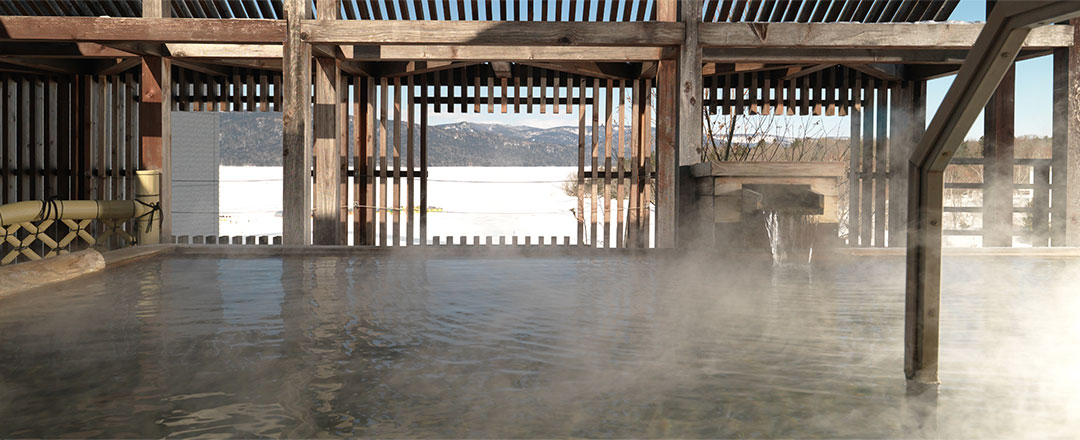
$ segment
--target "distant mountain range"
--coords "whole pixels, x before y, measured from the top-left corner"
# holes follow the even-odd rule
[[[547,128],[466,122],[428,126],[428,158],[430,166],[576,166],[578,154],[578,135],[576,126]],[[280,113],[267,113],[221,112],[219,131],[221,165],[234,166],[281,166],[282,123]],[[599,135],[600,155],[604,154],[605,130],[602,125]],[[414,147],[419,155],[419,125],[414,127]],[[592,125],[587,128],[586,155],[590,154]],[[388,150],[393,148],[394,135],[391,127],[387,135]],[[734,143],[741,143],[745,135],[735,134]],[[400,149],[404,164],[406,145],[403,141]],[[403,122],[398,128],[403,137],[406,132],[406,126]],[[630,131],[628,126],[624,142],[630,143]],[[353,124],[350,116],[349,135],[351,140]]]

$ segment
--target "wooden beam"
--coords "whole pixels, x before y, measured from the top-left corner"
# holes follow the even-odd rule
[[[195,43],[166,43],[165,47],[171,57],[178,58],[276,58],[283,58],[283,46],[279,44],[217,44]]]
[[[374,76],[385,77],[400,77],[447,70],[479,64],[475,62],[441,62],[411,61],[409,62],[394,62],[372,63]]]
[[[0,57],[0,62],[29,68],[44,72],[66,74],[73,74],[86,73],[90,70],[88,65],[81,61],[62,59],[29,58],[17,57]]]
[[[176,66],[208,75],[217,76],[227,76],[233,73],[231,69],[207,63],[194,61],[183,59],[172,59],[172,63]]]
[[[829,68],[835,66],[835,64],[817,64],[819,65],[810,66],[802,68],[797,68],[793,69],[794,71],[789,70],[789,73],[778,79],[783,80],[789,80],[793,79],[821,71]]]
[[[285,0],[284,8],[288,32],[284,43],[282,113],[283,127],[283,243],[289,245],[311,245],[311,225],[310,221],[312,189],[311,182],[311,130],[309,125],[311,94],[311,61],[310,46],[301,40],[300,20],[311,16],[308,0]]]
[[[973,46],[971,54],[962,66],[910,160],[909,203],[907,245],[907,271],[905,329],[905,375],[909,381],[926,384],[938,384],[938,346],[941,281],[941,257],[944,171],[963,139],[1013,62],[1033,28],[1080,15],[1080,3],[1067,1],[999,2],[990,15],[988,22]]]
[[[886,64],[852,64],[847,65],[853,69],[875,78],[887,81],[899,81],[904,79],[903,66]]]
[[[141,65],[141,58],[127,58],[125,59],[119,59],[114,61],[106,60],[99,61],[97,65],[93,69],[95,74],[100,75],[113,75],[125,72]]]
[[[569,61],[622,62],[653,60],[673,57],[673,52],[665,48],[651,47],[621,47],[587,46],[560,47],[554,46],[492,46],[428,45],[419,46],[409,45],[359,45],[352,46],[351,55],[347,45],[345,51],[347,56],[354,59],[374,61],[403,61],[426,60],[459,61],[531,61],[546,62]]]
[[[1,42],[0,47],[0,56],[5,56],[57,58],[113,58],[136,57],[136,54],[112,48],[98,43],[80,42],[76,43],[64,42]]]
[[[311,44],[408,45],[524,46],[674,46],[682,43],[684,26],[680,23],[636,22],[515,22],[457,21],[412,21],[380,20],[374,21],[334,20],[330,21],[306,20],[302,26],[303,33],[307,35],[306,41]]]
[[[191,42],[214,43],[280,43],[285,38],[285,22],[281,20],[243,19],[126,18],[98,17],[0,16],[0,40],[122,42]]]
[[[607,79],[631,79],[639,77],[638,71],[628,64],[600,63],[578,62],[553,63],[533,62],[519,62],[518,64],[571,73],[591,77]]]
[[[766,39],[759,38],[749,27],[742,23],[701,23],[699,30],[700,40],[703,47],[734,48],[787,48],[792,56],[798,56],[798,51],[808,49],[909,49],[914,48],[937,49],[966,49],[972,46],[985,24],[977,23],[767,23],[769,30]],[[1054,25],[1034,29],[1023,43],[1025,48],[1042,48],[1069,47],[1072,43],[1070,26]]]

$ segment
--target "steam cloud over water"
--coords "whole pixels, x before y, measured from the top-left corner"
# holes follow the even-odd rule
[[[0,299],[0,437],[380,436],[385,437],[946,437],[1070,437],[1080,430],[1080,354],[1080,300],[1074,292],[1080,261],[1027,258],[954,257],[945,259],[941,338],[941,388],[936,400],[908,397],[903,375],[903,259],[839,259],[772,268],[767,256],[726,261],[695,256],[668,259],[662,256],[544,257],[496,253],[486,257],[288,257],[255,259],[173,256],[122,267],[63,285]]]

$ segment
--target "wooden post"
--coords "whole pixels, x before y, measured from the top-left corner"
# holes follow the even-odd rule
[[[338,88],[341,78],[339,61],[333,58],[317,58],[316,62],[314,119],[312,120],[314,136],[315,170],[313,244],[324,245],[333,245],[344,244],[340,233],[339,210],[342,205],[340,186],[340,169],[338,117]],[[337,0],[318,0],[317,7],[319,21],[337,19]]]
[[[301,40],[300,21],[311,17],[311,12],[307,0],[286,0],[284,6],[287,29],[283,50],[283,114],[283,242],[287,245],[311,245],[311,150],[309,121],[311,96],[311,67],[310,46]]]
[[[905,330],[905,374],[908,380],[918,383],[933,384],[938,382],[938,347],[941,289],[941,256],[944,172],[978,115],[980,108],[988,104],[996,87],[1010,70],[1032,28],[1044,23],[1073,17],[1080,14],[1080,6],[1071,2],[1008,2],[997,5],[961,67],[929,126],[911,157],[908,222]]]
[[[656,83],[656,156],[657,170],[656,229],[655,244],[657,248],[670,248],[675,246],[676,224],[676,169],[680,162],[676,136],[679,113],[676,100],[679,93],[680,78],[678,72],[678,65],[683,59],[684,46],[680,51],[680,60],[659,60]],[[678,21],[678,6],[680,2],[676,0],[657,0],[654,7],[657,7],[657,21],[670,22]],[[700,62],[694,70],[700,83]],[[694,130],[700,131],[700,122]],[[700,114],[700,108],[695,111]]]
[[[925,129],[925,81],[897,82],[893,89],[893,97],[891,110],[889,154],[888,203],[888,247],[901,247],[905,245],[907,215],[907,197],[909,175],[908,160]]]
[[[160,205],[162,219],[160,231],[161,237],[171,237],[171,93],[171,64],[168,59],[160,57],[143,57],[141,65],[139,124],[140,141],[139,170],[161,170]],[[87,150],[80,154],[86,154],[89,150],[90,143],[88,138],[84,146]]]
[[[848,247],[858,247],[861,233],[860,211],[861,177],[860,173],[862,144],[861,135],[862,124],[861,85],[861,74],[855,73],[854,85],[851,89],[851,100],[849,118],[850,123],[849,166],[848,194],[849,200],[848,219],[847,223],[848,229]]]
[[[316,58],[315,99],[313,127],[314,135],[315,169],[313,243],[319,245],[331,245],[344,244],[341,239],[339,223],[339,208],[342,204],[340,188],[340,162],[337,125],[338,119],[338,98],[337,87],[340,81],[340,71],[338,60],[331,58]]]
[[[1069,22],[1074,28],[1074,45],[1068,48],[1055,49],[1054,56],[1053,98],[1053,141],[1052,166],[1053,210],[1051,216],[1051,246],[1080,246],[1080,43],[1080,20],[1074,19]]]
[[[1015,66],[1010,68],[985,108],[984,119],[983,178],[983,210],[982,214],[983,236],[983,247],[1008,247],[1012,245],[1013,218],[1014,136]]]
[[[678,76],[679,74],[678,116],[676,127],[678,135],[677,165],[688,166],[697,163],[702,149],[702,129],[703,125],[702,102],[703,91],[702,76],[702,49],[698,40],[698,26],[702,19],[701,7],[692,2],[679,2],[681,6],[680,11],[680,20],[686,27],[684,42],[679,54]],[[687,215],[688,207],[673,206],[668,215],[672,215],[671,224],[677,226],[679,222],[674,216]],[[660,180],[669,186],[678,184],[678,170],[673,170],[672,176],[667,180]],[[670,195],[672,203],[678,200],[679,188],[673,188]],[[681,243],[690,243],[692,239],[688,237],[677,240]],[[764,87],[766,105],[768,110],[768,88]],[[658,228],[657,240],[664,236]],[[674,234],[680,234],[680,229],[676,226]],[[675,243],[673,236],[668,243]],[[664,218],[658,215],[658,220]]]

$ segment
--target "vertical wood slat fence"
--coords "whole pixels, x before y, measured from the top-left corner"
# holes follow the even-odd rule
[[[0,138],[0,205],[22,201],[55,199],[70,200],[121,200],[134,198],[135,174],[138,164],[138,77],[131,72],[117,75],[42,75],[7,73],[0,74],[0,117],[4,123]],[[55,237],[67,235],[69,227],[61,222],[56,222],[45,232]],[[61,249],[67,251],[86,245],[76,240]],[[134,222],[123,225],[123,232],[133,236]],[[0,243],[0,252],[7,254],[11,249],[11,243]],[[115,246],[121,244],[114,238],[105,244]],[[44,251],[44,243],[36,242],[37,251]],[[104,226],[92,224],[95,234]]]
[[[514,65],[512,71],[502,76],[487,65],[472,65],[419,74],[381,77],[341,76],[338,149],[344,169],[340,190],[344,201],[338,217],[342,238],[350,225],[353,232],[349,245],[408,246],[429,243],[427,201],[427,119],[429,110],[438,113],[572,113],[576,106],[582,118],[588,117],[595,124],[579,126],[579,170],[577,184],[579,191],[578,221],[580,234],[575,244],[611,247],[647,247],[653,225],[649,213],[655,176],[651,116],[651,80],[619,80],[597,79],[537,67]],[[173,109],[179,111],[278,111],[280,102],[276,91],[281,80],[279,72],[236,68],[231,75],[212,75],[174,66]],[[600,130],[600,103],[611,102],[603,117],[604,128]],[[352,127],[347,127],[347,108],[352,108]],[[317,207],[319,198],[328,196],[317,191],[312,196]],[[592,129],[587,155],[585,141]]]
[[[902,82],[883,80],[847,67],[833,66],[817,70],[771,70],[715,74],[703,80],[707,98],[703,104],[710,113],[721,115],[848,116],[850,121],[848,158],[849,162],[847,219],[848,242],[849,246],[886,246],[886,230],[892,235],[903,229],[906,221],[906,188],[897,184],[905,178],[907,153],[918,136],[895,136],[898,142],[890,142],[890,135],[909,126],[907,131],[916,132],[923,128],[905,125],[911,120],[919,120],[916,106],[899,96],[921,98],[913,89],[926,86],[921,82]],[[903,240],[889,239],[893,246]],[[898,118],[902,114],[915,117]]]

